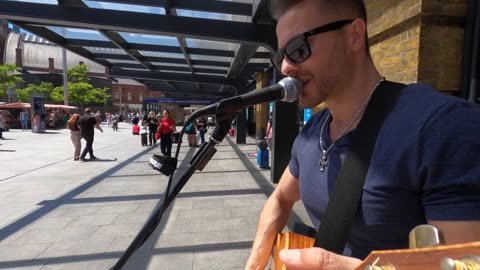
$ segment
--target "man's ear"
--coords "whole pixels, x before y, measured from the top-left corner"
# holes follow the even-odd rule
[[[351,23],[350,30],[349,42],[350,47],[353,52],[357,52],[361,50],[363,51],[365,50],[366,28],[366,24],[364,20],[362,19],[357,18]]]

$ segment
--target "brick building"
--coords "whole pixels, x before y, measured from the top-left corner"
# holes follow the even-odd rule
[[[5,22],[0,27],[0,54],[4,56],[0,59],[0,63],[10,63],[15,64],[22,69],[23,73],[20,76],[25,80],[25,84],[39,84],[41,81],[52,82],[54,86],[59,86],[63,85],[62,68],[62,48],[44,39],[37,36],[26,34],[21,34],[10,30]],[[90,81],[95,87],[108,87],[111,91],[111,102],[104,107],[96,109],[122,113],[131,110],[136,110],[140,112],[144,98],[151,97],[159,98],[163,96],[163,93],[159,91],[150,91],[145,85],[141,84],[134,80],[126,79],[122,79],[110,80],[108,69],[98,64],[73,53],[67,51],[67,68],[81,64],[88,65]]]
[[[440,91],[449,94],[458,95],[462,86],[462,62],[464,55],[464,45],[465,19],[467,15],[467,0],[366,0],[367,10],[369,22],[368,26],[371,53],[375,63],[381,74],[390,80],[408,83],[418,82],[425,83]]]
[[[159,98],[163,96],[163,93],[158,91],[149,91],[146,86],[133,80],[126,79],[122,79],[118,78],[112,85],[112,103],[114,107],[121,108],[122,111],[127,110],[132,110],[141,111],[144,99],[149,98]]]

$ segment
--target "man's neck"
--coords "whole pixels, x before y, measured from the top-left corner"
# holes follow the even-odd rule
[[[332,122],[330,123],[329,134],[332,141],[336,140],[348,132],[356,127],[362,116],[373,90],[382,78],[375,68],[372,62],[368,61],[364,66],[354,65],[358,68],[352,72],[348,78],[342,81],[328,98],[327,105],[331,113],[332,118]]]

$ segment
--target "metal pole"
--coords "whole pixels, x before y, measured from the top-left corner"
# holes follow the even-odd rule
[[[68,96],[68,91],[67,72],[67,61],[66,50],[67,49],[63,48],[62,49],[63,75],[63,81],[64,99],[64,105],[69,105]]]
[[[122,106],[122,89],[123,88],[119,87],[119,115],[123,115]]]

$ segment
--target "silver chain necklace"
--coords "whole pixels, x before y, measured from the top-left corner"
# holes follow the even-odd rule
[[[328,154],[333,147],[335,143],[335,142],[330,145],[327,149],[324,149],[323,144],[323,135],[325,128],[326,124],[329,120],[331,116],[330,110],[323,124],[322,125],[320,135],[320,147],[322,152],[322,156],[319,163],[321,172],[324,172],[325,168],[328,164]],[[368,103],[373,93],[379,85],[383,82],[385,78],[382,77],[375,86],[367,97],[362,105],[356,113],[352,119],[343,131],[339,137],[340,138],[349,130],[355,121],[357,119]]]

